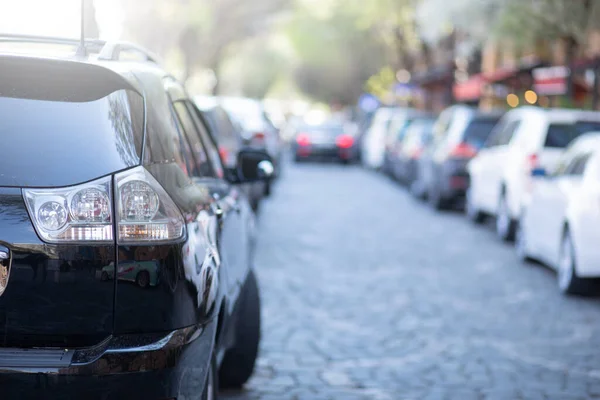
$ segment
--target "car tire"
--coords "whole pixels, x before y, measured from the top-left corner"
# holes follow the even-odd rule
[[[141,288],[145,288],[149,286],[150,282],[150,276],[148,272],[149,271],[141,271],[136,275],[136,279],[135,281],[137,285]]]
[[[217,371],[217,365],[216,358],[213,350],[213,355],[210,362],[205,385],[202,393],[201,400],[217,400],[218,398],[219,379]]]
[[[504,241],[509,242],[514,241],[515,237],[517,223],[515,221],[511,216],[506,199],[506,194],[502,193],[499,199],[498,204],[496,219],[496,232],[499,238],[500,238]]]
[[[102,271],[101,276],[101,281],[107,281],[109,280],[109,276],[107,272],[106,271]]]
[[[484,223],[486,219],[486,215],[481,210],[477,208],[473,201],[471,189],[468,189],[466,193],[465,206],[465,214],[469,220],[476,224],[480,224]]]
[[[244,286],[239,303],[237,314],[235,338],[235,345],[226,352],[219,372],[219,381],[222,388],[240,388],[249,379],[253,372],[258,353],[260,338],[260,300],[258,284],[255,274],[252,270],[249,274]]]
[[[565,228],[565,232],[561,244],[559,263],[557,270],[557,281],[559,289],[563,294],[574,295],[586,295],[589,291],[589,282],[587,279],[579,278],[576,273],[576,264],[575,253],[572,239],[569,230]]]
[[[524,222],[524,215],[522,214],[518,222],[516,227],[515,238],[515,246],[516,252],[518,257],[521,262],[525,263],[533,261],[529,253],[527,246],[527,235],[526,228]]]

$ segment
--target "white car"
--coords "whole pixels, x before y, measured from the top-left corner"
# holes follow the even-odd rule
[[[562,292],[572,294],[585,294],[588,287],[588,278],[600,278],[600,133],[585,135],[574,141],[564,154],[556,169],[543,178],[536,181],[532,188],[519,222],[516,238],[518,254],[523,261],[532,258],[540,261],[557,270],[558,286]],[[546,175],[546,171],[541,169],[533,171],[534,175]]]
[[[395,108],[380,108],[375,114],[372,122],[362,141],[361,150],[361,160],[366,167],[374,169],[379,169],[383,166],[386,138],[392,119],[399,109]]]
[[[466,198],[466,213],[469,218],[477,222],[482,222],[487,215],[496,216],[496,233],[504,240],[514,240],[518,220],[522,212],[525,195],[533,180],[530,172],[537,168],[552,170],[556,167],[565,148],[576,138],[585,132],[600,131],[600,113],[576,110],[546,109],[534,107],[523,107],[509,111],[500,121],[490,136],[484,147],[467,166],[470,183]]]

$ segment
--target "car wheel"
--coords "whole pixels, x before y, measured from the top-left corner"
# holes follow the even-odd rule
[[[109,280],[109,276],[107,272],[105,271],[104,270],[101,274],[101,281],[107,281]]]
[[[485,222],[486,216],[482,211],[478,209],[473,200],[472,193],[471,189],[468,189],[466,193],[465,206],[465,213],[468,219],[473,222],[477,224],[481,224]]]
[[[136,279],[136,283],[139,287],[144,288],[145,288],[149,285],[150,281],[150,276],[148,272],[149,271],[141,271],[137,274]]]
[[[213,355],[210,362],[205,385],[204,388],[201,399],[204,400],[217,400],[218,396],[218,379],[216,357]]]
[[[498,204],[497,214],[496,219],[496,230],[497,234],[502,240],[507,241],[513,241],[515,237],[516,229],[516,222],[512,219],[506,198],[506,195],[503,193],[500,197]]]
[[[527,235],[526,228],[524,222],[524,218],[523,214],[520,218],[516,228],[515,239],[515,247],[518,258],[523,262],[527,262],[532,261],[532,258],[530,257],[527,245]]]
[[[576,263],[573,244],[571,236],[567,228],[564,234],[561,246],[557,277],[558,285],[561,292],[565,294],[572,294],[585,295],[588,291],[588,280],[584,279],[578,277],[575,269]]]
[[[234,346],[226,352],[219,372],[219,381],[222,388],[239,388],[249,379],[253,372],[257,356],[260,339],[260,301],[259,290],[255,274],[251,271],[247,279],[239,300],[238,313],[235,329],[236,340]]]

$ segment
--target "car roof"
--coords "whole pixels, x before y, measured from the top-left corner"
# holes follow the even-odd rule
[[[534,115],[551,123],[553,122],[558,123],[562,122],[567,123],[572,123],[583,120],[596,121],[600,121],[600,112],[573,109],[553,108],[544,108],[532,106],[525,106],[509,110],[506,115],[510,117],[516,116],[520,118],[526,118]]]
[[[600,131],[593,132],[589,132],[582,135],[574,140],[570,145],[571,148],[575,148],[583,150],[592,150],[595,152],[600,152]]]
[[[152,73],[162,77],[170,76],[158,65],[158,57],[136,45],[124,42],[108,42],[100,40],[86,40],[86,49],[90,49],[90,54],[80,55],[67,53],[49,54],[45,52],[13,52],[0,49],[0,63],[3,67],[3,73],[0,77],[0,86],[3,79],[9,87],[12,78],[10,72],[16,77],[30,72],[30,76],[38,77],[29,85],[33,88],[41,83],[54,80],[54,86],[59,87],[61,82],[67,86],[71,76],[75,75],[83,79],[88,74],[90,82],[95,81],[97,86],[108,85],[113,89],[126,89],[133,90],[144,96],[143,85],[136,76],[136,72]],[[79,42],[73,39],[55,38],[49,38],[21,35],[8,35],[0,34],[0,43],[38,43],[50,45],[59,45],[64,44],[73,46]],[[128,61],[119,59],[120,51],[133,49],[146,58],[145,61]],[[85,92],[89,88],[81,88],[80,92]],[[3,96],[8,92],[2,89]]]

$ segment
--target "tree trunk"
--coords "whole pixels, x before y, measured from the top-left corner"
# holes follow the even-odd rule
[[[575,39],[571,37],[566,39],[566,64],[569,69],[569,73],[567,77],[567,95],[568,99],[574,102],[575,100],[574,76],[575,72],[575,60],[577,48],[577,43]]]

